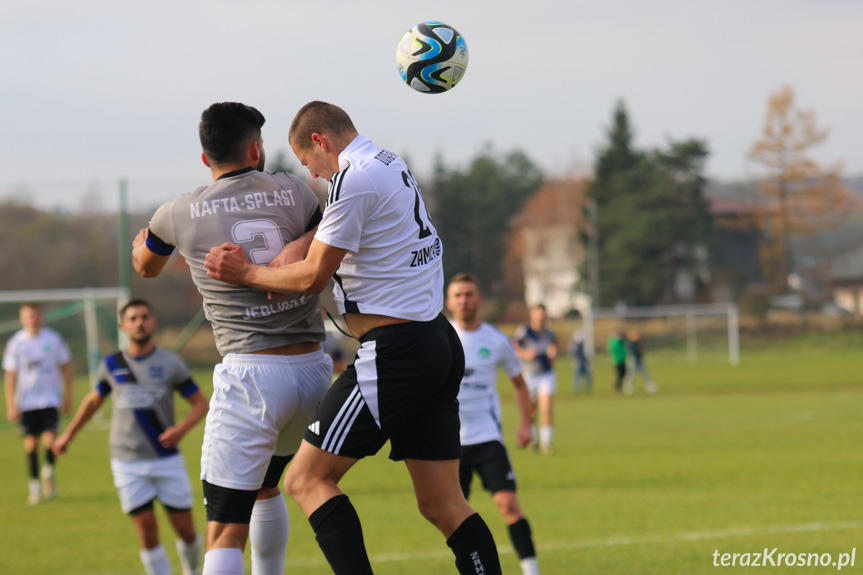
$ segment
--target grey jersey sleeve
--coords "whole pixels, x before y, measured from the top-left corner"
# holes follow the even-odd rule
[[[159,207],[152,217],[149,223],[149,231],[153,234],[164,244],[168,246],[176,246],[173,217],[173,206],[174,202],[168,202]],[[148,236],[147,246],[155,253],[161,253],[167,246],[160,246],[154,237],[153,242]]]

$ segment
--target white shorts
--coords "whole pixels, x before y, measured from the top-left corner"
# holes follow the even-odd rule
[[[556,373],[553,371],[532,375],[525,375],[524,377],[531,399],[535,400],[538,395],[554,395],[556,391]]]
[[[114,481],[120,500],[122,512],[128,513],[156,498],[165,505],[179,509],[191,509],[193,502],[189,480],[183,459],[180,453],[163,458],[152,460],[127,461],[112,459],[111,465]]]
[[[272,455],[284,456],[296,453],[311,416],[332,381],[332,360],[321,350],[312,353],[292,356],[251,354],[227,354],[214,370],[213,391],[206,421],[201,458],[201,479],[217,486],[246,491],[256,490],[261,487]]]

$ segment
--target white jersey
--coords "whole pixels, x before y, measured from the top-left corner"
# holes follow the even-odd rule
[[[29,411],[60,406],[63,398],[61,366],[71,361],[71,353],[60,335],[51,328],[43,327],[37,335],[31,335],[23,330],[17,331],[8,341],[3,357],[3,370],[16,372],[15,402],[20,411]]]
[[[465,356],[465,374],[462,380],[458,397],[461,428],[460,435],[462,445],[470,445],[492,441],[503,441],[500,400],[496,388],[498,369],[502,367],[508,378],[513,378],[521,373],[520,362],[508,337],[491,325],[483,321],[478,329],[472,331],[462,329],[457,325],[453,325],[463,345]]]
[[[339,156],[339,172],[331,178],[326,208],[314,238],[328,245],[348,251],[335,275],[334,295],[339,312],[377,314],[415,321],[431,321],[443,310],[443,293],[442,243],[430,219],[418,185],[401,158],[376,146],[367,138],[358,135]]]

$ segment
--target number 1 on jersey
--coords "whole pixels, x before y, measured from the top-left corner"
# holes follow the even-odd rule
[[[419,187],[413,175],[409,172],[403,171],[402,174],[405,185],[413,189],[415,193],[414,218],[420,228],[419,239],[423,239],[432,235],[431,226],[431,219],[423,200],[421,194]],[[425,212],[425,218],[429,221],[428,226],[420,213]]]

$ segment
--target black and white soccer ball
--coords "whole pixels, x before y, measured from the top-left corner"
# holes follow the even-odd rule
[[[396,59],[398,69],[403,81],[414,90],[424,93],[443,93],[455,87],[464,76],[468,62],[468,50],[463,37],[452,27],[441,22],[427,21],[418,24],[404,34],[397,48]]]

